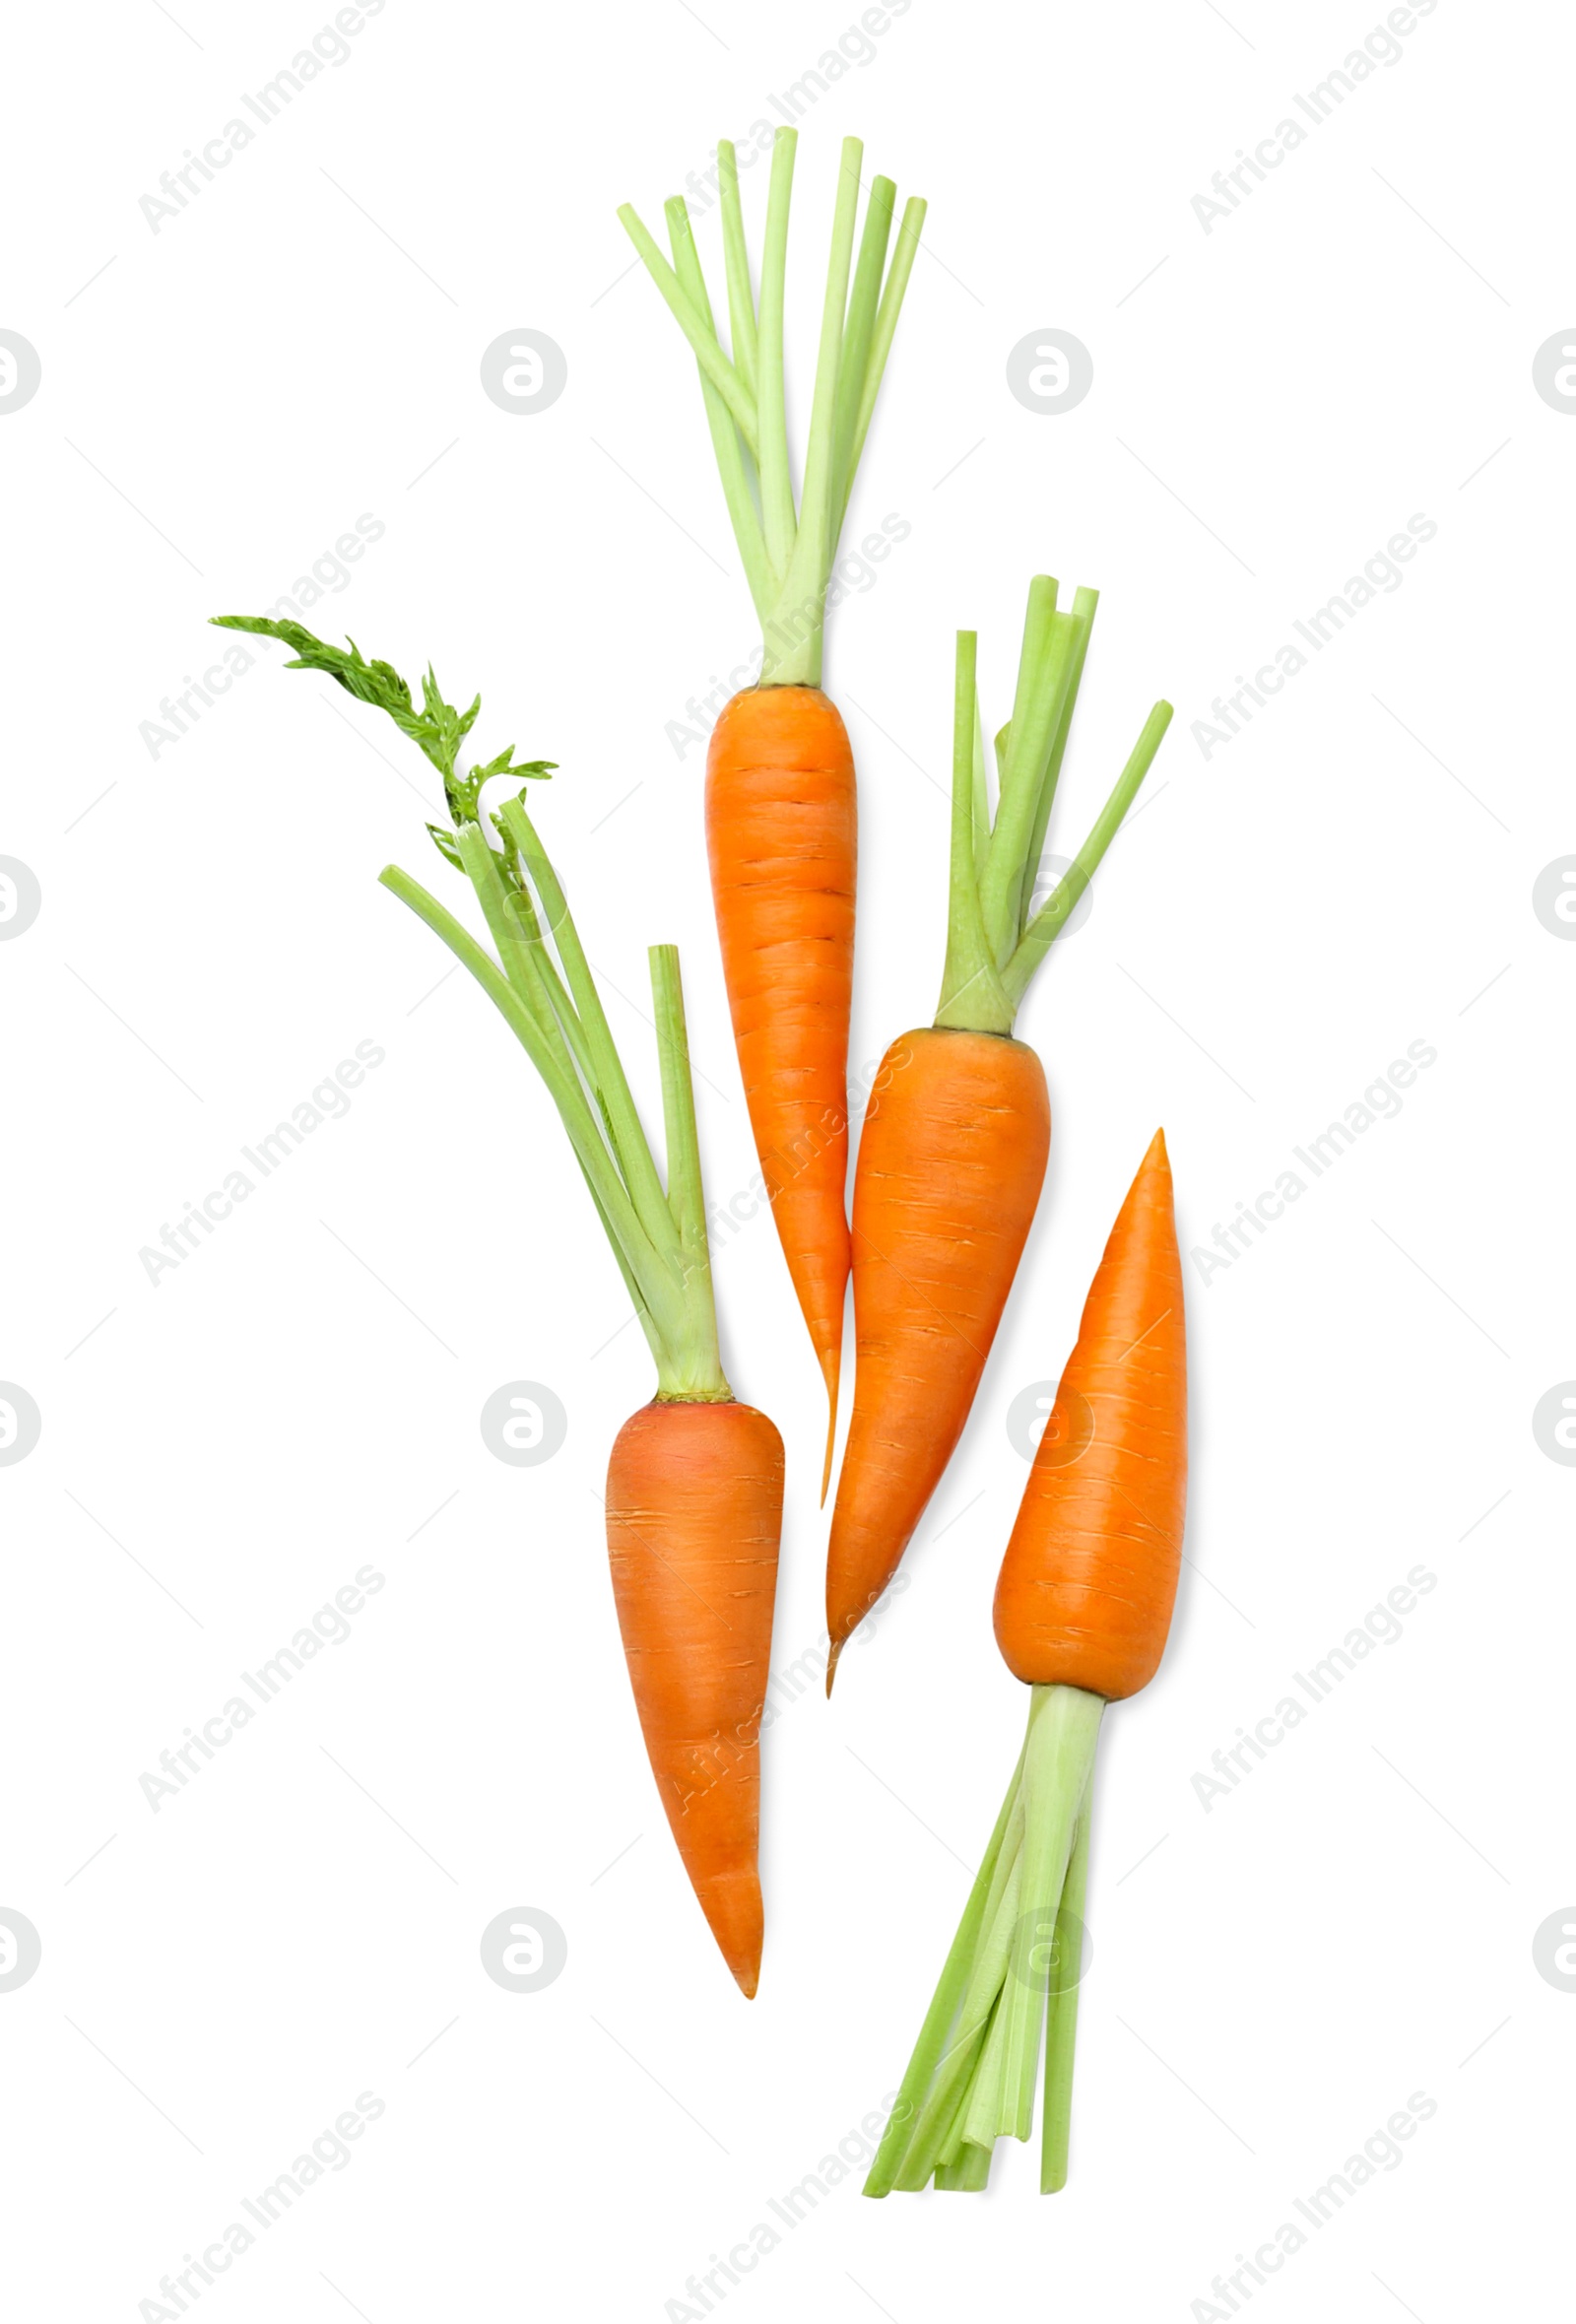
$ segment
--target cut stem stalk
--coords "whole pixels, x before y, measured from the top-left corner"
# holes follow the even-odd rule
[[[1056,1945],[1047,2011],[1042,2137],[1041,2193],[1060,2192],[1067,2182],[1072,2090],[1080,1990],[1093,1788],[1093,1767],[1081,1812],[1058,1918]]]
[[[1081,1805],[1086,1792],[1104,1707],[1103,1698],[1068,1686],[1033,1688],[1022,1785],[1025,1830],[1022,1892],[1004,1996],[1006,2026],[999,2112],[994,2127],[1025,2141],[1030,2135],[1035,2082],[1059,1911]]]
[[[975,750],[978,721],[976,683],[977,633],[960,630],[955,649],[948,936],[942,994],[935,1022],[940,1027],[1010,1033],[1015,1011],[1001,985],[983,922],[976,874],[975,842],[976,815]]]
[[[911,2136],[917,2108],[940,2062],[968,1979],[975,1945],[997,1884],[998,1868],[1013,1821],[1022,1763],[1021,1754],[992,1833],[863,2192],[877,2198],[888,2192]]]
[[[1147,774],[1171,720],[1172,706],[1163,701],[1155,703],[1124,769],[1085,841],[1051,896],[1034,916],[1002,971],[1001,982],[1016,1008],[1044,956],[1085,891]]]
[[[733,361],[752,396],[755,394],[757,373],[755,309],[739,188],[736,149],[732,141],[723,140],[718,144],[719,187]]]
[[[786,421],[784,346],[787,242],[797,132],[783,126],[773,144],[757,299],[753,291],[734,148],[725,141],[718,146],[718,186],[733,360],[723,355],[687,207],[677,197],[666,205],[674,262],[667,261],[627,204],[618,213],[643,262],[694,351],[724,496],[762,630],[761,685],[821,685],[825,602],[857,465],[867,436],[922,230],[926,204],[910,199],[888,263],[886,259],[896,191],[886,177],[874,181],[855,266],[853,262],[863,147],[849,138],[842,149],[800,502],[796,509]]]

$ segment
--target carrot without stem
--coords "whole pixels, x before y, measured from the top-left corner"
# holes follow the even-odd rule
[[[785,1256],[830,1407],[821,1495],[830,1473],[848,1273],[846,1069],[855,911],[857,814],[853,758],[840,714],[821,687],[825,612],[838,596],[837,546],[921,232],[926,204],[908,201],[888,260],[896,199],[891,179],[874,178],[854,259],[863,146],[850,137],[842,148],[802,485],[796,505],[786,426],[784,348],[788,225],[797,132],[779,128],[772,152],[757,298],[751,273],[733,144],[718,144],[718,181],[731,353],[722,347],[688,209],[680,197],[665,204],[671,260],[627,204],[618,216],[693,351],[726,504],[762,632],[760,679],[721,710],[708,749],[704,819],[720,949],[752,1129]]]
[[[1097,597],[1081,588],[1070,612],[1057,611],[1057,581],[1038,575],[1030,585],[1012,719],[999,737],[1000,788],[992,820],[977,697],[975,633],[958,632],[955,673],[948,937],[940,1006],[933,1027],[905,1033],[886,1050],[865,1120],[856,1166],[851,1227],[857,1359],[854,1407],[836,1496],[827,1560],[828,1693],[843,1645],[886,1587],[962,1433],[1037,1206],[1049,1151],[1051,1108],[1037,1054],[1012,1034],[1030,978],[1087,887],[1152,761],[1172,715],[1169,703],[1155,703],[1122,773],[1073,863],[1039,910],[1032,909],[1034,879],[1073,715]]]
[[[1185,1512],[1187,1397],[1183,1290],[1165,1140],[1157,1132],[1125,1200],[1085,1301],[1078,1339],[1037,1451],[998,1581],[994,1627],[1007,1665],[1031,1688],[1027,1739],[1000,1818],[865,2191],[874,2196],[926,2186],[972,2192],[985,2186],[997,2136],[1030,2136],[1036,2065],[1044,2033],[1041,2192],[1065,2185],[1096,1744],[1105,1704],[1140,1690],[1158,1667],[1172,1617]],[[1019,1830],[1020,1879],[1009,1897],[998,1879],[1004,1832]]]
[[[1026,1685],[1078,1685],[1114,1701],[1142,1690],[1157,1669],[1167,1638],[1178,1576],[1187,1471],[1183,1285],[1175,1238],[1172,1182],[1163,1134],[1157,1131],[1122,1208],[1086,1302],[1074,1355],[1064,1371],[1000,1571],[994,1615],[998,1644],[1009,1667]]]
[[[783,1493],[782,1439],[767,1417],[736,1401],[720,1362],[678,950],[654,945],[649,956],[664,1113],[668,1179],[659,1173],[561,885],[518,793],[484,823],[480,794],[494,776],[547,776],[550,763],[515,764],[511,749],[463,774],[457,761],[481,702],[461,713],[445,701],[429,670],[420,709],[392,666],[319,641],[296,622],[224,616],[217,625],[281,638],[297,657],[287,666],[317,670],[392,719],[440,772],[452,827],[427,827],[445,860],[468,875],[495,950],[492,954],[412,876],[390,865],[380,880],[439,937],[487,993],[526,1052],[558,1108],[657,1365],[656,1397],[624,1425],[612,1450],[606,1500],[607,1543],[620,1627],[648,1757],[689,1878],[731,1972],[747,1997],[756,1992],[763,1935],[758,1869],[758,1739],[767,1680]]]

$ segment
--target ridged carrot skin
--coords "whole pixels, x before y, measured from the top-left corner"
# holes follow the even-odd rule
[[[1136,1693],[1154,1675],[1166,1643],[1177,1585],[1186,1497],[1187,1403],[1183,1282],[1174,1222],[1172,1182],[1163,1134],[1157,1131],[1123,1205],[1086,1299],[1076,1348],[1064,1371],[1001,1568],[995,1602],[995,1635],[1008,1666],[1026,1684],[1071,1686],[1115,1701]]]
[[[886,1051],[865,1120],[856,1168],[852,1232],[857,1360],[855,1403],[833,1514],[827,1564],[828,1693],[840,1648],[886,1588],[958,1441],[979,1383],[1037,1206],[1049,1151],[1051,1117],[1043,1070],[1034,1050],[1009,1036],[931,1028],[903,1035]]]
[[[744,1403],[656,1401],[626,1421],[610,1455],[606,1503],[608,1548],[619,1622],[644,1740],[667,1818],[692,1887],[730,1970],[748,1998],[756,1992],[762,1944],[762,1901],[758,1876],[759,1732],[767,1685],[783,1497],[784,1456],[780,1434],[766,1416]]]
[[[854,765],[846,732],[836,707],[817,686],[753,688],[732,697],[717,721],[708,750],[705,822],[716,919],[735,1038],[755,1141],[780,1240],[835,1417],[850,1248],[845,1207],[848,1151],[846,1078],[854,937],[857,830]]]

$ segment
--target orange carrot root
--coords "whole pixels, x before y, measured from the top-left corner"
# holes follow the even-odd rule
[[[995,1600],[995,1635],[1008,1666],[1025,1683],[1069,1685],[1113,1700],[1133,1694],[1154,1676],[1168,1635],[1179,1570],[1187,1476],[1186,1361],[1183,1284],[1174,1224],[1172,1182],[1163,1133],[1157,1132],[1128,1192],[1087,1295],[1075,1351],[1063,1374],[1001,1568]]]
[[[607,1534],[618,1617],[644,1740],[665,1812],[691,1885],[730,1970],[747,1998],[756,1992],[762,1944],[762,1908],[757,1866],[759,1781],[758,1739],[767,1684],[783,1494],[784,1454],[779,1432],[764,1415],[741,1403],[652,1402],[626,1421],[614,1445],[608,1473]]]
[[[857,1163],[852,1216],[857,1363],[854,1409],[835,1504],[827,1565],[828,1688],[841,1646],[884,1592],[958,1441],[982,1374],[1038,1201],[1049,1150],[1050,1112],[1043,1072],[1032,1048],[1000,1035],[931,1029],[905,1034],[886,1051],[867,1115]]]
[[[731,698],[718,719],[708,750],[705,818],[715,911],[733,1027],[755,1142],[779,1237],[829,1398],[827,1480],[834,1432],[844,1306],[850,1260],[845,1199],[848,1154],[846,1073],[853,958],[857,832],[854,768],[846,731],[833,703],[815,686],[754,688]]]

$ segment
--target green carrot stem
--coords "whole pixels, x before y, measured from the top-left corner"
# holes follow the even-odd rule
[[[1001,985],[983,922],[974,863],[975,798],[974,751],[977,719],[975,631],[957,632],[955,655],[948,937],[941,998],[935,1021],[936,1026],[1010,1033],[1015,1011]]]
[[[1005,740],[999,766],[998,824],[1012,789],[1023,787],[1024,749],[1037,694],[1043,694],[1044,666],[1052,633],[1050,625],[1056,609],[1058,582],[1051,576],[1036,573],[1030,580],[1019,647],[1012,714],[1002,733]],[[983,898],[992,853],[1000,854],[993,832],[993,841],[976,868]],[[1003,864],[998,861],[998,882],[1005,885]]]
[[[732,1393],[721,1367],[712,1292],[701,1170],[678,948],[659,944],[648,951],[659,1054],[668,1170],[668,1205],[681,1240],[687,1301],[690,1315],[687,1353],[686,1400],[729,1401]]]
[[[543,1079],[562,1120],[626,1276],[637,1292],[637,1311],[660,1369],[668,1341],[681,1335],[684,1320],[678,1285],[651,1245],[581,1090],[560,1071],[526,1005],[486,951],[438,900],[397,866],[387,866],[379,876],[381,882],[439,937],[494,1003]]]
[[[961,2126],[961,2138],[989,2150],[994,2146],[1006,2100],[1012,2031],[1013,1977],[1011,1969],[998,1997],[984,2043],[975,2068]]]
[[[753,397],[756,387],[756,319],[739,187],[736,148],[732,141],[724,140],[718,143],[719,186],[732,355],[736,366]]]
[[[1154,704],[1131,756],[1087,838],[1050,897],[1032,919],[1001,973],[1001,982],[1016,1008],[1041,961],[1088,885],[1149,768],[1173,714],[1171,704],[1161,701]]]
[[[764,621],[775,594],[760,522],[750,488],[739,432],[726,402],[701,365],[698,372],[707,421],[730,520],[757,615]],[[694,308],[714,335],[714,319],[689,214],[681,196],[664,205],[676,272]]]
[[[595,1096],[611,1145],[614,1138],[596,1077],[595,1066],[581,1022],[545,942],[538,935],[533,950],[533,963],[539,984],[549,1003],[576,1068],[590,1093]],[[518,899],[528,907],[530,899],[521,893]]]
[[[786,425],[784,354],[786,253],[797,131],[779,128],[773,143],[760,275],[757,334],[757,400],[760,430],[755,447],[766,552],[775,575],[787,574],[797,529],[790,471]]]
[[[854,436],[868,367],[896,195],[894,181],[878,175],[872,183],[841,341],[833,444],[831,501],[835,531],[840,533],[852,468]]]
[[[1093,1767],[1082,1807],[1058,1918],[1054,1969],[1049,1988],[1045,2048],[1041,2173],[1041,2193],[1058,2193],[1067,2182],[1072,2090],[1075,2057],[1093,1788]]]
[[[565,1070],[578,1075],[594,1104],[610,1149],[618,1151],[613,1123],[598,1084],[595,1063],[583,1027],[540,928],[528,887],[507,887],[500,876],[498,861],[491,847],[484,845],[485,871],[489,889],[501,896],[504,922],[521,943],[528,975],[519,985]],[[467,860],[465,834],[470,826],[456,829],[454,843],[463,863]],[[507,973],[508,956],[499,953]],[[490,928],[493,926],[492,912],[488,912]],[[621,1269],[624,1264],[622,1252],[618,1252]],[[604,1216],[604,1228],[612,1235]]]
[[[515,843],[542,903],[596,1070],[596,1079],[613,1126],[616,1154],[641,1224],[654,1248],[677,1266],[680,1248],[679,1237],[590,967],[558,879],[519,798],[508,800],[499,813],[503,827]]]
[[[632,207],[624,204],[617,213],[652,278],[695,353],[703,370],[724,399],[752,453],[758,453],[759,426],[755,401],[734,365],[723,355],[714,332],[693,306],[671,264],[666,260]]]
[[[959,2081],[952,2094],[943,2125],[932,2140],[922,2165],[910,2157],[897,2183],[902,2191],[917,2191],[924,2187],[927,2173],[932,2177],[951,2168],[960,2155],[966,2118],[982,2056],[988,2046],[996,2013],[994,2004],[975,2049],[969,2074]]]
[[[833,498],[838,383],[858,202],[863,146],[858,139],[846,138],[842,148],[796,540],[784,586],[784,608],[790,623],[810,625],[801,646],[781,661],[772,674],[777,682],[819,685],[821,675],[825,593],[836,549]]]
[[[627,204],[618,213],[644,264],[695,352],[725,498],[763,631],[762,685],[819,685],[821,673],[825,599],[857,465],[868,432],[922,229],[925,203],[910,200],[883,282],[896,193],[888,179],[875,180],[855,268],[853,259],[862,147],[850,138],[842,150],[801,499],[796,511],[787,434],[784,361],[786,253],[797,132],[784,126],[774,138],[757,298],[753,295],[734,149],[724,141],[718,148],[718,180],[734,360],[724,357],[683,201],[666,205],[674,256],[670,265]],[[746,453],[755,466],[753,492]]]
[[[993,1914],[988,1917],[974,1955],[958,2017],[958,2025],[934,2077],[929,2095],[918,2114],[910,2147],[894,2185],[905,2192],[924,2187],[944,2147],[954,2114],[958,2091],[974,2072],[1006,1971],[1021,1890],[1021,1846],[1014,1854]]]
[[[1026,925],[1039,863],[1043,854],[1048,825],[1082,678],[1099,592],[1081,586],[1076,590],[1071,618],[1078,626],[1070,669],[1040,789],[1033,826],[1022,868],[1018,912],[1018,936]]]
[[[1013,1820],[1022,1762],[1021,1753],[983,1858],[863,2192],[877,2198],[886,2195],[910,2139],[916,2112],[944,2051],[966,1985],[978,1933],[988,1911],[997,1879],[998,1868]]]
[[[476,824],[457,828],[453,842],[481,904],[506,977],[525,1002],[560,1067],[573,1078],[575,1069],[565,1033],[541,973],[542,942],[528,896],[505,888],[496,855]]]
[[[984,2190],[988,2183],[992,2158],[990,2149],[965,2141],[954,2162],[937,2167],[934,2183],[938,2190],[975,2192]]]
[[[444,859],[468,875],[499,953],[495,961],[448,910],[400,868],[386,867],[381,881],[429,926],[492,1000],[543,1079],[561,1120],[657,1363],[659,1397],[718,1400],[731,1395],[720,1366],[676,958],[661,970],[665,1104],[674,1133],[677,1194],[671,1209],[641,1125],[563,891],[519,799],[511,800],[494,821],[504,839],[501,853],[493,851],[482,823],[481,797],[488,783],[503,775],[532,779],[553,773],[552,762],[515,762],[513,746],[462,773],[459,754],[481,708],[480,695],[463,713],[445,699],[430,665],[423,679],[421,706],[393,665],[324,642],[297,622],[225,615],[216,626],[281,638],[296,657],[286,666],[329,675],[359,701],[385,712],[440,773],[452,828],[427,827]]]
[[[554,1057],[571,1083],[578,1078],[594,1104],[608,1145],[618,1162],[619,1146],[613,1120],[598,1084],[595,1061],[582,1025],[542,935],[528,889],[505,887],[497,857],[475,823],[456,828],[453,844],[479,897],[506,974],[531,1011]],[[639,1304],[639,1292],[590,1178],[586,1180],[631,1295]]]
[[[688,1262],[709,1260],[700,1176],[700,1160],[678,949],[674,945],[649,947],[649,962],[660,1067],[668,1175],[668,1203]]]
[[[928,205],[924,200],[913,196],[906,204],[875,324],[848,457],[847,476],[838,512],[839,533],[873,415],[918,247]]]
[[[1026,2141],[1031,2132],[1035,2079],[1058,1916],[1081,1805],[1087,1790],[1105,1701],[1098,1695],[1065,1685],[1032,1689],[1021,1791],[1025,1822],[1021,1899],[1004,1990],[1005,2026],[999,2116],[993,2127]]]
[[[1063,705],[1070,695],[1078,626],[1071,616],[1054,611],[1055,582],[1046,578],[1038,606],[1033,602],[1042,580],[1032,583],[1019,677],[1019,696],[1015,704],[991,847],[979,876],[981,910],[994,961],[1004,965],[1018,936],[1018,905],[1050,750]]]
[[[1172,715],[1169,703],[1156,703],[1117,783],[1078,855],[1046,903],[1029,917],[1034,887],[1097,602],[1096,592],[1080,587],[1071,613],[1057,612],[1055,579],[1039,574],[1030,582],[1012,718],[994,737],[999,772],[995,818],[991,822],[973,631],[958,631],[955,672],[947,945],[940,1001],[934,1023],[938,1028],[1010,1035],[1028,983],[1085,890],[1151,764]]]
[[[986,2186],[995,2139],[1002,2134],[1028,2138],[1042,2025],[1046,2027],[1046,2171],[1064,2170],[1094,1759],[1105,1701],[1082,1689],[1048,1685],[1032,1689],[1023,1750],[866,2187],[866,2194],[920,2190],[931,2182],[948,2191],[976,2191]]]
[[[972,815],[971,819],[972,862],[977,864],[983,861],[989,842],[991,820],[991,809],[982,717],[976,684],[974,731],[972,755]]]

